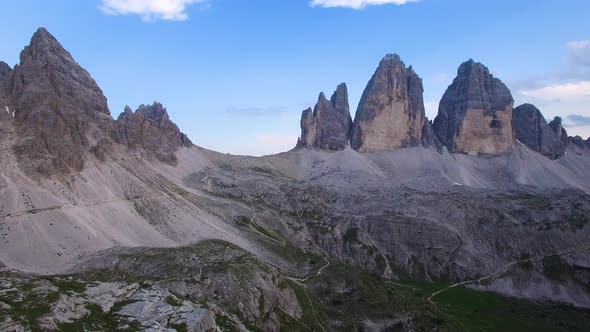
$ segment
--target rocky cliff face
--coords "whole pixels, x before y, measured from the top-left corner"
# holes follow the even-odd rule
[[[86,154],[92,145],[106,137],[117,140],[113,121],[109,113],[106,97],[86,70],[76,63],[72,57],[53,36],[41,27],[33,36],[29,46],[25,47],[20,56],[20,63],[10,75],[11,79],[6,83],[4,100],[8,100],[10,110],[15,112],[14,117],[17,135],[16,143],[14,147],[21,167],[28,173],[40,173],[45,175],[66,173],[72,170],[78,171],[83,168]],[[3,78],[9,71],[6,66],[2,66]]]
[[[567,131],[563,127],[562,123],[562,119],[559,117],[555,117],[549,124],[549,125],[557,136],[558,140],[560,141],[563,146],[567,146],[569,142]]]
[[[12,118],[13,105],[10,94],[10,87],[12,83],[13,74],[13,70],[9,65],[4,62],[0,61],[0,135],[6,130],[6,126],[7,120]]]
[[[444,94],[440,103],[438,115],[434,122],[434,128],[440,140],[450,151],[471,154],[493,154],[506,152],[512,148],[514,141],[512,123],[513,99],[509,89],[498,79],[493,77],[483,64],[469,60],[459,67],[457,76]]]
[[[440,153],[442,150],[443,145],[442,144],[436,135],[432,122],[432,121],[428,120],[428,118],[425,118],[425,122],[422,133],[422,146],[426,147],[426,148],[434,146]]]
[[[154,157],[160,161],[175,165],[177,161],[174,152],[180,147],[191,147],[192,143],[188,137],[183,133],[179,129],[169,118],[166,108],[163,107],[161,103],[155,102],[151,105],[141,105],[134,113],[128,105],[117,120],[117,124],[122,143],[133,149],[141,148],[150,157]]]
[[[411,66],[407,68],[398,55],[392,54],[385,56],[381,61],[376,71],[366,87],[359,104],[355,117],[351,138],[351,147],[360,152],[382,151],[391,150],[402,147],[417,145],[421,141],[425,120],[422,79],[414,72]]]
[[[337,87],[330,100],[326,99],[325,95],[321,92],[314,110],[308,109],[303,112],[301,120],[301,136],[297,145],[299,147],[314,147],[332,151],[343,150],[348,144],[349,135],[352,124],[352,120],[350,114],[348,99],[347,86],[343,83]]]
[[[549,125],[540,111],[534,105],[528,104],[524,104],[514,108],[512,120],[515,134],[515,138],[530,148],[552,159],[556,159],[562,156],[565,151],[565,147],[554,131]]]

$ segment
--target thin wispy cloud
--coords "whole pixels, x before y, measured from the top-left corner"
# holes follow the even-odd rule
[[[101,0],[101,4],[98,8],[104,13],[110,15],[139,15],[143,21],[150,22],[159,20],[182,21],[189,19],[187,8],[191,5],[200,4],[202,9],[207,9],[209,5],[209,0]]]
[[[564,122],[564,126],[569,127],[571,127],[590,126],[590,116],[586,116],[577,114],[571,114],[566,117],[566,118]]]
[[[407,3],[418,2],[422,0],[311,0],[309,4],[313,7],[321,7],[328,8],[341,7],[346,8],[361,9],[370,6],[391,4],[402,5]]]
[[[590,81],[581,81],[562,84],[552,84],[540,88],[520,91],[522,95],[542,100],[554,100],[573,99],[583,97],[587,97],[590,93]]]

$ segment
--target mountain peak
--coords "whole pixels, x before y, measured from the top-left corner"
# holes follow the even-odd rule
[[[43,27],[39,27],[33,35],[32,40],[33,41],[46,41],[57,42],[56,38],[50,33],[49,33],[47,29]]]
[[[168,114],[166,108],[159,102],[154,101],[151,105],[140,105],[136,112],[144,116],[149,119],[157,122],[161,122],[164,118],[168,119]]]
[[[425,113],[423,97],[423,87],[421,78],[416,74],[412,68],[407,68],[398,54],[387,54],[383,59],[365,88],[357,109],[352,130],[350,143],[352,148],[360,152],[369,152],[393,150],[398,148],[417,145],[421,140],[424,125]]]
[[[33,35],[28,46],[24,48],[20,55],[20,61],[23,62],[30,57],[34,59],[43,59],[53,57],[64,59],[75,63],[75,62],[71,55],[59,42],[52,34],[48,32],[45,28],[40,27]]]
[[[325,150],[343,150],[348,144],[348,136],[352,123],[349,108],[346,84],[342,83],[337,87],[330,100],[328,100],[323,92],[319,95],[318,101],[314,108],[313,112],[309,109],[303,111],[300,123],[301,127],[301,135],[297,145],[299,147],[313,147]]]
[[[513,98],[509,90],[503,82],[489,73],[489,69],[481,63],[470,59],[460,65],[457,71],[457,76],[447,89],[440,102],[438,114],[434,122],[434,128],[441,141],[450,151],[471,154],[493,154],[506,152],[512,148],[514,143],[512,123]]]

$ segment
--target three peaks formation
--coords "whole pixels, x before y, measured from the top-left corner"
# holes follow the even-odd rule
[[[406,67],[397,54],[388,54],[381,61],[376,71],[366,87],[359,104],[354,121],[350,118],[346,85],[340,84],[329,102],[321,93],[313,114],[310,108],[303,112],[301,123],[301,136],[297,147],[313,147],[325,150],[343,150],[349,143],[351,148],[360,152],[375,152],[422,145],[426,147],[434,146],[438,148],[445,147],[449,152],[476,155],[503,154],[511,150],[518,141],[552,159],[557,159],[563,155],[567,146],[572,144],[582,149],[590,149],[590,138],[584,141],[580,136],[568,137],[559,117],[548,123],[535,105],[526,104],[513,108],[514,101],[509,89],[499,79],[494,77],[483,64],[470,60],[460,65],[457,75],[441,99],[437,118],[431,123],[425,115],[422,80],[411,67]]]

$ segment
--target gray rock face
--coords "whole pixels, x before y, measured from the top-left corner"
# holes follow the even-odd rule
[[[425,123],[423,128],[422,137],[422,145],[425,147],[429,147],[433,146],[437,148],[437,150],[441,151],[443,146],[442,145],[442,144],[436,135],[431,121],[428,120],[428,118],[425,118]]]
[[[329,101],[322,92],[320,95],[318,101],[313,111],[310,109],[303,111],[301,121],[301,136],[297,145],[299,147],[314,147],[332,151],[343,150],[348,144],[349,133],[352,125],[352,121],[349,108],[347,88],[343,82],[337,88]]]
[[[411,65],[408,69],[397,54],[388,54],[381,61],[376,71],[364,91],[356,113],[351,136],[351,147],[360,152],[383,151],[396,149],[402,147],[418,145],[421,141],[425,118],[422,80],[414,71]]]
[[[493,77],[483,64],[469,60],[459,67],[457,76],[444,94],[440,102],[439,111],[434,123],[434,128],[437,135],[442,142],[450,151],[471,154],[493,154],[506,152],[512,148],[514,143],[512,123],[513,98],[507,87],[498,79]]]
[[[13,70],[9,65],[4,62],[0,61],[0,129],[2,129],[7,121],[12,117],[11,113],[13,109],[13,103],[11,99],[10,92],[10,87],[12,83],[13,74]]]
[[[175,165],[177,161],[174,152],[180,147],[189,147],[193,145],[188,137],[180,131],[178,127],[170,120],[167,111],[160,103],[155,102],[151,105],[141,105],[134,113],[128,105],[117,120],[117,124],[122,143],[127,145],[130,149],[136,149],[140,148],[149,154],[149,157],[155,157],[160,161]]]
[[[86,70],[76,63],[69,52],[50,34],[44,28],[40,28],[32,37],[30,45],[24,48],[20,56],[20,64],[15,67],[8,89],[11,109],[15,111],[15,124],[18,137],[14,148],[21,166],[27,173],[40,173],[46,175],[64,173],[74,170],[78,171],[83,168],[85,157],[92,141],[105,137],[117,139],[113,120],[110,116],[105,96]],[[2,66],[3,77],[8,71],[6,66]]]
[[[534,105],[528,104],[524,104],[517,107],[513,111],[513,115],[512,120],[515,134],[515,138],[530,148],[552,159],[556,159],[562,156],[565,151],[565,147],[549,125],[540,111]]]
[[[582,137],[577,135],[578,136],[570,137],[569,139],[570,143],[578,147],[583,149],[587,148],[587,143]]]
[[[559,117],[555,117],[549,124],[549,125],[557,136],[558,140],[560,141],[563,146],[567,146],[569,142],[567,131],[563,128],[562,121],[563,120]]]

